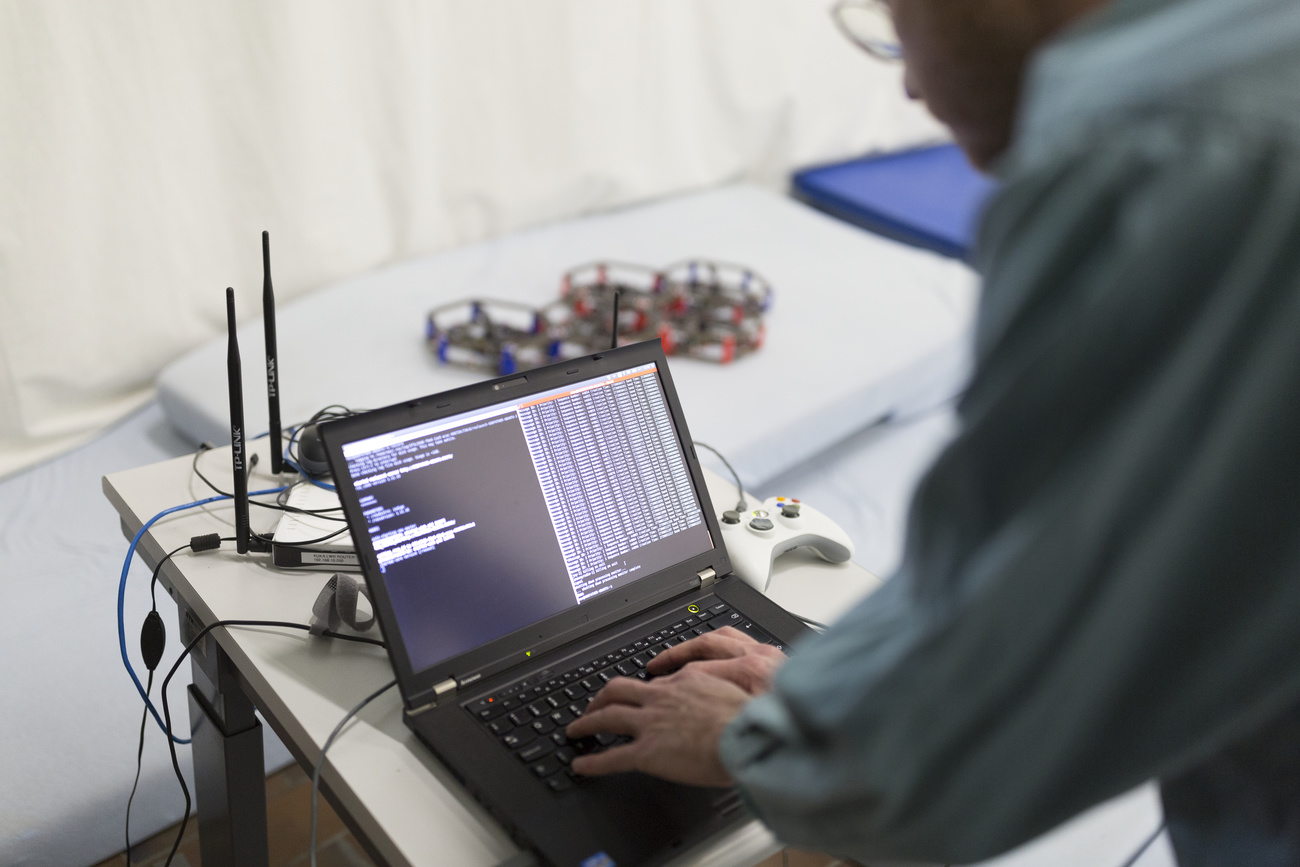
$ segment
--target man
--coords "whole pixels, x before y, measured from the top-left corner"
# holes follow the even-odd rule
[[[603,730],[633,735],[631,744],[574,763],[583,774],[638,770],[690,783],[738,786],[753,810],[786,842],[854,857],[966,862],[1003,852],[1092,805],[1153,777],[1160,779],[1168,829],[1182,867],[1300,864],[1300,164],[1300,4],[1293,0],[890,0],[910,88],[946,123],[977,165],[995,168],[1005,183],[983,223],[978,263],[985,279],[973,380],[959,407],[961,432],[923,480],[913,503],[904,564],[890,582],[790,658],[721,630],[663,654],[652,663],[656,681],[615,680],[568,731],[574,737]]]

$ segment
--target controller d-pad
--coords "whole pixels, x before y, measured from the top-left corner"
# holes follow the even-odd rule
[[[773,529],[774,525],[771,519],[766,517],[755,517],[749,522],[749,526],[755,530],[764,531],[769,531]]]

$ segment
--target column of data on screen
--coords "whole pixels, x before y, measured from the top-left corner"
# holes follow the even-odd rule
[[[631,570],[620,566],[623,557],[632,551],[700,524],[703,520],[657,376],[651,371],[519,407],[519,415],[578,602],[597,595]]]

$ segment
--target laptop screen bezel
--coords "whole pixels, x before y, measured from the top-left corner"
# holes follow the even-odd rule
[[[731,571],[718,522],[661,345],[658,339],[486,381],[323,424],[319,429],[356,552],[397,678],[408,706],[417,706],[431,700],[436,687],[452,677],[462,687],[528,660],[587,633],[699,585],[699,573],[711,567],[720,577]],[[358,496],[347,473],[343,449],[345,444],[546,391],[566,384],[611,374],[647,363],[654,363],[688,470],[714,547],[682,562],[621,587],[616,593],[590,600],[420,670],[413,669],[407,649],[396,627],[398,620],[372,547],[364,543],[367,531]]]

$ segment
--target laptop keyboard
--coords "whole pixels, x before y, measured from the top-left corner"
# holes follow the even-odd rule
[[[723,626],[732,626],[760,641],[785,650],[782,644],[754,625],[749,619],[715,597],[708,597],[648,624],[641,637],[600,648],[583,664],[574,665],[560,675],[548,670],[521,680],[465,707],[504,748],[514,754],[549,790],[560,794],[586,779],[572,772],[569,765],[576,756],[598,752],[625,741],[630,739],[605,733],[574,741],[567,738],[563,728],[583,713],[603,684],[619,676],[653,679],[646,667],[650,660],[674,645]]]

